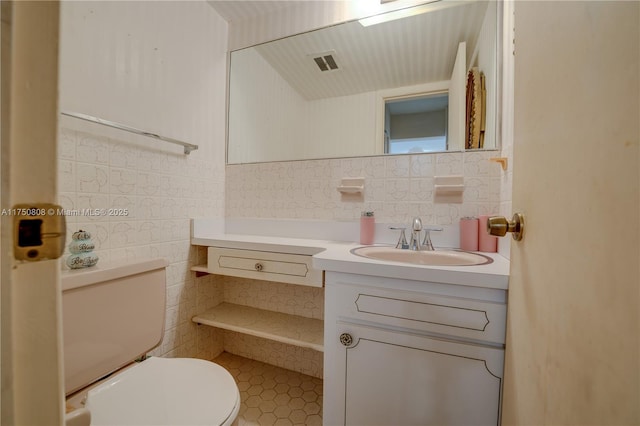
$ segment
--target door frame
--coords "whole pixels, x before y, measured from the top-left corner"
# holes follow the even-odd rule
[[[13,218],[10,208],[21,203],[55,203],[57,198],[57,178],[58,60],[59,1],[32,2],[2,2],[2,139],[1,143],[2,203],[2,236],[1,335],[2,342],[0,364],[2,371],[2,391],[1,422],[5,424],[47,425],[64,423],[64,400],[61,316],[60,259],[32,262],[19,262],[13,258]]]

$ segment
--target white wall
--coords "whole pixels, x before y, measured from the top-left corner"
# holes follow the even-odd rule
[[[197,329],[190,321],[191,316],[218,302],[218,294],[209,277],[196,278],[189,268],[203,256],[190,246],[190,217],[223,217],[224,206],[225,99],[227,24],[205,1],[183,2],[63,2],[61,12],[60,109],[92,115],[199,145],[200,149],[186,156],[180,147],[69,118],[62,118],[60,123],[59,170],[59,202],[67,209],[123,208],[129,210],[126,216],[68,217],[68,233],[81,228],[92,232],[100,262],[125,258],[167,257],[170,262],[167,281],[167,308],[165,338],[155,355],[209,357],[217,350],[212,339],[198,339],[211,332]],[[198,340],[210,344],[198,346]]]
[[[294,137],[302,131],[302,110],[306,102],[255,49],[247,49],[235,54],[231,62],[231,72],[235,77],[230,81],[229,122],[229,139],[239,142],[230,144],[228,155],[229,161],[236,163],[253,162],[259,159],[263,161],[273,161],[293,158],[299,138]],[[274,106],[274,100],[279,101]]]
[[[230,163],[248,163],[260,161],[284,161],[305,158],[317,158],[370,155],[375,152],[375,91],[355,95],[307,101],[295,91],[265,59],[255,49],[247,49],[239,52],[234,52],[231,63],[231,71],[234,77],[230,84],[230,105],[229,139],[233,141],[230,145],[228,156]]]

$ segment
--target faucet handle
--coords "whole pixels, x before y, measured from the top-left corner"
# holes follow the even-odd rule
[[[441,227],[430,226],[426,226],[426,227],[422,228],[427,231],[443,231],[443,228]]]
[[[406,227],[396,227],[390,226],[389,229],[394,230],[400,230],[400,236],[396,246],[397,249],[407,249],[408,247],[408,243],[406,239],[405,231]]]
[[[423,229],[422,226],[422,222],[420,218],[418,217],[414,217],[413,220],[412,227],[413,231],[420,231]]]
[[[423,248],[424,246],[424,250],[432,251],[435,249],[434,248],[431,241],[430,234],[431,231],[441,231],[444,229],[441,227],[427,227],[425,228],[424,229],[425,233],[423,242],[422,243]]]

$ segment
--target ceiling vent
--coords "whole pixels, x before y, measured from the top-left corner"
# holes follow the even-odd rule
[[[317,54],[309,55],[313,60],[321,71],[325,72],[326,71],[334,71],[340,69],[335,58],[335,51],[331,51],[329,52],[321,53]]]

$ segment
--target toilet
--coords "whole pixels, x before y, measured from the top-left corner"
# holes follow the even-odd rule
[[[134,361],[158,345],[163,337],[165,319],[166,259],[152,259],[141,261],[106,264],[84,269],[62,271],[62,298],[64,353],[65,391],[70,412],[66,416],[66,425],[231,425],[237,416],[240,406],[239,390],[231,374],[222,367],[212,362],[198,359],[150,357],[141,362]]]

